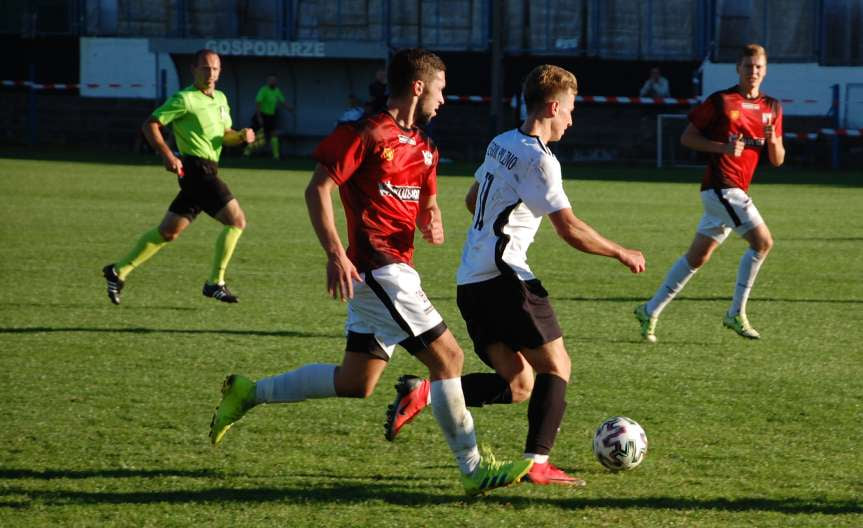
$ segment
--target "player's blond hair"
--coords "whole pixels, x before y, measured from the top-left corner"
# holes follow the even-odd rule
[[[523,94],[527,111],[532,112],[559,94],[568,90],[572,90],[573,94],[577,94],[578,90],[577,80],[573,73],[557,66],[545,64],[536,67],[528,74],[523,84]]]
[[[440,57],[432,52],[421,48],[409,48],[398,51],[390,60],[387,71],[387,78],[390,94],[397,97],[405,95],[409,92],[414,81],[419,80],[430,83],[438,72],[446,72],[446,66]]]
[[[760,45],[752,43],[747,45],[742,48],[740,55],[737,62],[738,66],[747,57],[756,57],[763,56],[766,63],[767,59],[767,53],[764,47]]]

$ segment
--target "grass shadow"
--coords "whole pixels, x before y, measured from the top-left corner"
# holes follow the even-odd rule
[[[164,469],[96,469],[79,470],[59,469],[33,470],[29,469],[0,468],[0,480],[7,479],[37,479],[42,480],[65,479],[110,478],[138,478],[171,477],[208,478],[217,476],[220,474],[210,469],[192,470]]]
[[[794,498],[772,499],[757,497],[696,499],[670,496],[599,498],[565,498],[525,496],[517,495],[509,490],[498,490],[489,495],[472,499],[461,494],[424,491],[405,487],[399,483],[373,482],[346,484],[335,482],[331,485],[311,485],[307,480],[302,487],[213,488],[194,490],[128,491],[35,490],[15,487],[0,488],[0,497],[9,496],[27,497],[13,502],[0,502],[0,507],[21,508],[21,502],[36,501],[56,506],[118,504],[154,504],[239,503],[249,505],[274,502],[315,505],[331,507],[335,504],[361,504],[369,502],[382,502],[395,506],[421,506],[458,504],[477,501],[509,508],[527,508],[539,505],[564,510],[591,509],[647,509],[685,511],[767,512],[796,514],[846,515],[863,513],[863,504],[854,500],[841,501],[807,498]]]
[[[223,329],[167,329],[140,327],[112,328],[82,327],[59,327],[37,326],[35,327],[0,327],[0,334],[28,334],[51,333],[118,333],[141,334],[205,334],[271,337],[329,338],[343,338],[342,334],[304,332],[288,330],[245,330]]]

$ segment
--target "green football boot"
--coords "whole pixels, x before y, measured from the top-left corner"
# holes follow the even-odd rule
[[[730,314],[726,313],[723,319],[723,324],[725,327],[735,331],[738,335],[750,339],[760,339],[760,335],[750,324],[746,316],[741,313],[732,317]]]
[[[466,492],[470,496],[484,493],[493,489],[519,482],[530,470],[533,465],[533,459],[522,459],[512,462],[498,462],[490,451],[485,451],[481,456],[480,464],[472,474],[460,476]]]
[[[256,384],[252,380],[237,374],[230,374],[224,381],[221,388],[222,396],[221,402],[214,412],[210,425],[209,438],[214,447],[218,445],[230,427],[244,416],[246,412],[256,405]]]
[[[657,341],[655,334],[655,330],[658,319],[658,317],[653,317],[647,314],[646,308],[646,304],[641,304],[633,312],[641,327],[641,336],[647,341],[653,343]]]

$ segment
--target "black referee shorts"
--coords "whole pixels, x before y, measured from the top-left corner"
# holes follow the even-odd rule
[[[192,156],[182,156],[182,161],[185,175],[177,180],[181,189],[167,210],[173,213],[194,220],[201,211],[214,218],[234,197],[226,183],[218,177],[218,166],[216,162]]]
[[[277,121],[277,114],[268,115],[270,114],[261,113],[263,123],[262,124],[267,141],[272,138],[273,134],[276,129]]]
[[[538,279],[523,281],[512,275],[502,275],[483,282],[460,285],[457,288],[457,303],[474,345],[475,352],[483,362],[493,367],[486,353],[487,346],[496,343],[504,343],[515,351],[525,348],[535,348],[561,337],[562,332],[546,291]]]

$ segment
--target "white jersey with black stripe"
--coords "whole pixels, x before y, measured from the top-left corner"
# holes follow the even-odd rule
[[[537,137],[525,134],[518,129],[513,129],[494,138],[488,146],[484,160],[474,175],[479,187],[473,221],[469,229],[457,275],[458,285],[486,281],[502,274],[512,274],[525,281],[535,278],[527,262],[527,251],[545,215],[571,207],[563,188],[560,164],[552,152]]]

